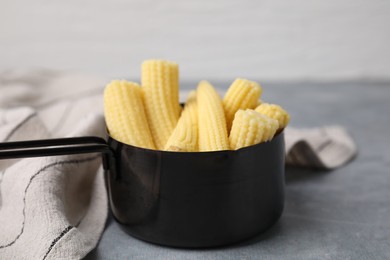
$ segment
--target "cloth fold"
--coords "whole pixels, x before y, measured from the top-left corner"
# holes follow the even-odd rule
[[[86,255],[91,249],[95,247],[104,228],[108,210],[107,200],[101,167],[101,154],[86,154],[85,155],[36,158],[28,158],[1,165],[0,180],[0,239],[0,259],[78,259]],[[20,113],[21,117],[15,121],[20,122],[6,134],[10,141],[21,140],[17,137],[30,138],[30,133],[40,129],[40,134],[33,135],[31,139],[50,139],[39,120],[33,120],[32,116],[36,117],[36,112],[29,113]],[[87,135],[104,136],[103,117],[96,115],[84,117],[74,131],[68,136],[83,136]],[[0,115],[8,114],[8,111],[0,111]],[[4,136],[4,131],[0,130],[0,134]],[[10,114],[16,112],[11,110]]]
[[[99,154],[84,154],[52,157],[0,160],[0,259],[81,259],[96,246],[103,231],[108,212],[107,198]],[[80,75],[47,71],[11,71],[0,75],[0,142],[4,142],[53,138],[69,136],[104,136],[104,128],[102,96],[103,87],[109,80]],[[285,132],[287,163],[294,165],[327,169],[338,167],[352,159],[356,152],[356,147],[352,139],[342,127],[333,126],[324,128],[306,129],[287,128]]]
[[[306,128],[298,129],[289,127],[285,129],[286,157],[286,163],[292,165],[322,169],[333,169],[341,166],[351,160],[357,154],[357,148],[355,143],[349,134],[343,127],[335,125],[317,128]]]

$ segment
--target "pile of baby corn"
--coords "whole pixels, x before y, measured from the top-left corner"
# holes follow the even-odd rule
[[[162,60],[147,60],[142,65],[141,85],[123,80],[115,80],[107,85],[104,92],[104,110],[106,123],[110,136],[121,142],[131,145],[144,148],[170,151],[185,152],[228,150],[233,150],[271,140],[275,135],[286,127],[290,119],[288,113],[278,105],[263,103],[260,99],[263,90],[258,83],[246,79],[238,78],[231,85],[222,100],[211,84],[206,81],[201,81],[195,90],[190,92],[183,109],[179,102],[179,72],[178,63]]]

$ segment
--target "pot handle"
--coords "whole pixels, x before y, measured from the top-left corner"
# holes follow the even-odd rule
[[[114,152],[108,145],[106,141],[102,138],[94,136],[86,136],[84,137],[76,137],[52,139],[30,140],[26,141],[8,142],[0,143],[0,160],[5,159],[11,159],[35,157],[55,156],[76,154],[97,153],[102,153],[102,161],[104,170],[108,170],[112,174],[116,175],[116,165]]]

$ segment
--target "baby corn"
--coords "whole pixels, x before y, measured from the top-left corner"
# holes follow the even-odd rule
[[[259,84],[255,82],[245,79],[237,78],[231,85],[225,95],[223,99],[223,105],[224,107],[228,131],[230,131],[231,125],[234,118],[235,113],[240,109],[254,109],[256,106],[261,95],[262,90]]]
[[[249,146],[263,142],[271,140],[278,128],[278,121],[267,116],[262,115],[251,109],[245,110],[238,110],[235,115],[233,122],[231,131],[229,136],[230,148],[234,150],[244,147]]]
[[[178,122],[173,132],[165,146],[165,150],[171,151],[192,152],[198,151],[198,108],[196,98],[196,91],[191,91],[187,99],[184,109]]]
[[[198,86],[197,91],[198,112],[199,136],[199,151],[206,151],[229,150],[229,142],[228,138],[226,125],[226,121],[224,113],[223,105],[220,97],[210,83],[206,81],[201,81]]]
[[[142,89],[144,93],[144,97],[146,112],[152,136],[157,149],[162,150],[172,133],[178,121],[181,112],[181,108],[179,104],[178,90],[179,86],[178,77],[179,77],[178,66],[176,63],[160,60],[147,60],[142,65]]]
[[[274,119],[278,120],[279,124],[279,128],[278,130],[284,129],[288,124],[290,120],[290,116],[289,115],[283,108],[278,105],[274,104],[263,103],[254,110],[261,114],[266,115]]]
[[[121,142],[135,146],[151,149],[155,149],[155,147],[146,117],[142,97],[142,92],[140,86],[136,83],[116,80],[107,85],[104,92],[104,111],[107,128],[111,136],[115,139]]]

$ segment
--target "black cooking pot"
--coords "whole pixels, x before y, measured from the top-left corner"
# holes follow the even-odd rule
[[[163,245],[179,247],[211,247],[229,244],[251,237],[267,229],[279,219],[283,210],[284,198],[284,133],[280,133],[271,141],[232,151],[198,152],[173,152],[152,150],[136,147],[122,143],[108,136],[107,141],[98,137],[81,137],[18,142],[0,143],[0,159],[62,155],[100,152],[103,156],[103,166],[105,170],[106,182],[112,213],[117,221],[125,231],[136,238]]]

